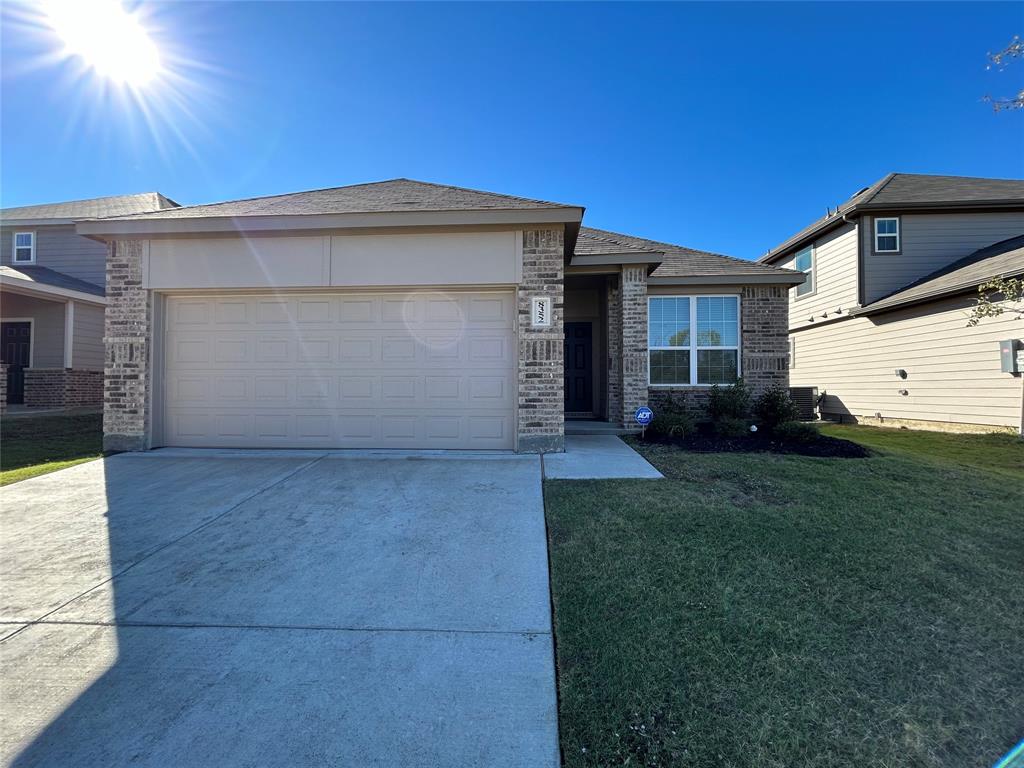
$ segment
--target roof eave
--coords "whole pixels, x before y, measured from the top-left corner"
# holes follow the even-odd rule
[[[582,255],[573,255],[570,264],[572,266],[599,266],[623,264],[662,264],[665,254],[661,252],[634,252]]]
[[[1011,270],[980,279],[920,294],[908,299],[894,302],[887,302],[883,300],[850,311],[850,316],[866,316],[883,313],[918,305],[941,299],[973,292],[985,282],[999,278],[1011,278],[1024,275],[1024,268]]]
[[[75,220],[70,218],[43,218],[11,219],[4,218],[0,220],[0,225],[7,227],[26,227],[37,226],[60,225],[70,225],[75,223]]]
[[[583,208],[560,207],[554,208],[473,210],[461,211],[412,211],[330,214],[267,215],[228,217],[126,218],[79,220],[75,230],[82,235],[100,240],[158,235],[205,234],[231,234],[288,231],[311,231],[416,226],[430,226],[550,224],[559,223],[577,227],[582,220]]]
[[[711,285],[734,284],[773,284],[796,285],[801,283],[806,277],[801,273],[793,273],[789,270],[785,273],[743,273],[712,275],[670,276],[653,276],[648,279],[648,284],[661,285]]]
[[[56,286],[23,278],[4,275],[0,279],[0,286],[4,291],[46,299],[64,301],[70,299],[81,302],[102,305],[107,305],[107,298],[99,295]]]

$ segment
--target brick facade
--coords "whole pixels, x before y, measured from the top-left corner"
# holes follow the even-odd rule
[[[7,364],[0,364],[0,414],[5,413],[7,409]]]
[[[564,227],[523,231],[523,254],[522,279],[517,292],[518,333],[518,430],[517,451],[522,452],[548,452],[564,450],[564,341],[563,326],[564,282]],[[531,328],[531,299],[535,296],[546,296],[552,299],[553,310],[551,327]]]
[[[144,246],[142,241],[123,240],[110,243],[108,252],[106,276],[107,305],[105,319],[104,450],[145,450],[150,447],[151,437],[150,432],[149,363],[152,323],[151,298],[142,283],[142,261]]]
[[[41,407],[58,408],[95,406],[103,403],[103,371],[97,370],[66,368],[29,368],[24,371],[25,379],[24,388],[25,406],[30,407]]]
[[[789,385],[788,286],[766,285],[750,285],[740,288],[741,304],[741,374],[753,398],[774,384],[787,389]],[[706,387],[679,388],[652,388],[649,393],[650,405],[654,409],[688,410],[699,418],[705,414],[710,389]]]
[[[616,415],[623,425],[633,425],[635,409],[648,404],[648,321],[647,276],[646,266],[624,266],[621,276],[622,378],[622,412]]]
[[[607,413],[609,421],[620,422],[623,411],[622,388],[622,319],[621,288],[618,276],[608,278],[606,299],[607,313],[607,354],[608,358],[607,381]]]

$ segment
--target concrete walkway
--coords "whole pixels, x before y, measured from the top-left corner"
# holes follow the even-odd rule
[[[80,766],[137,765],[558,766],[554,669],[540,469],[538,457],[451,455],[362,456],[318,452],[224,453],[156,452],[107,458],[0,489],[0,521],[4,537],[0,573],[0,671],[3,675],[0,746],[4,764]]]
[[[548,479],[656,479],[663,478],[662,474],[621,439],[613,435],[567,435],[565,439],[565,453],[547,454],[543,456],[544,476]]]

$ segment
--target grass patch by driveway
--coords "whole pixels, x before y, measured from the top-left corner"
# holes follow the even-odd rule
[[[100,457],[102,453],[102,414],[64,414],[44,417],[3,418],[0,422],[0,486],[61,469]]]
[[[1015,442],[956,435],[881,435],[866,428],[829,428],[828,434],[863,441],[879,451],[871,459],[843,460],[757,453],[699,454],[656,445],[638,448],[667,478],[661,481],[549,481],[545,483],[559,669],[561,737],[566,766],[990,766],[1024,733],[1024,524],[1024,485],[1005,476],[1015,471]],[[963,445],[973,448],[973,460],[959,453]]]

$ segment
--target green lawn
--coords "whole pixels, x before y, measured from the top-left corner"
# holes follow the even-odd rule
[[[0,486],[61,469],[102,456],[102,414],[81,414],[77,415],[59,415],[44,417],[0,419]]]
[[[829,434],[860,440],[879,451],[869,459],[824,459],[768,454],[692,454],[661,446],[640,448],[669,479],[661,481],[546,481],[545,490],[550,537],[563,754],[567,768],[582,766],[958,766],[990,766],[1024,735],[1024,488],[1020,481],[1024,445],[1011,439],[939,435],[827,426]]]

